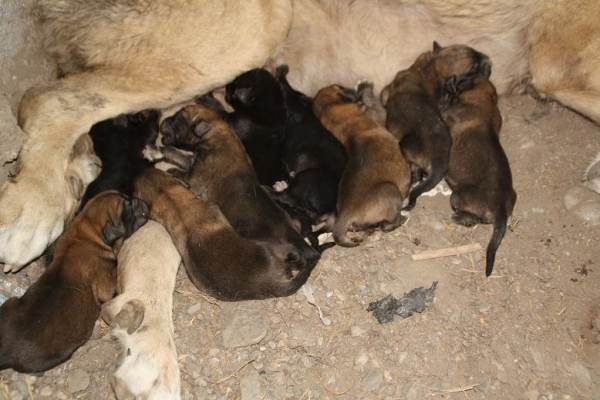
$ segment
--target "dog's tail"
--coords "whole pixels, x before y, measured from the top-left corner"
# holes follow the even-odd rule
[[[492,272],[495,260],[496,253],[506,233],[507,227],[508,214],[505,206],[501,206],[497,212],[494,218],[493,231],[492,236],[488,245],[486,252],[486,277],[490,276]]]
[[[332,232],[334,241],[339,245],[345,247],[356,247],[359,243],[351,240],[347,235],[348,225],[349,227],[349,221],[344,217],[341,218],[338,216],[335,221],[334,226]]]
[[[446,173],[448,166],[447,160],[439,163],[439,165],[435,165],[438,163],[432,163],[431,171],[423,181],[415,186],[410,192],[409,196],[409,200],[407,204],[403,209],[409,211],[415,207],[416,203],[418,197],[424,193],[434,188],[443,178]]]

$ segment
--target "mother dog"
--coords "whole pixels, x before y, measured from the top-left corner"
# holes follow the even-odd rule
[[[75,205],[65,177],[68,155],[76,139],[98,121],[147,108],[165,108],[227,83],[242,72],[262,65],[270,59],[293,66],[288,80],[300,91],[313,95],[318,88],[334,83],[351,86],[360,78],[369,77],[379,89],[391,81],[395,72],[406,67],[435,40],[444,40],[442,44],[463,43],[489,55],[494,62],[493,82],[502,94],[526,80],[542,95],[554,98],[600,122],[600,31],[597,26],[600,16],[597,0],[510,0],[499,2],[483,0],[146,0],[62,0],[35,0],[35,10],[47,41],[45,45],[56,59],[61,80],[29,90],[20,104],[19,123],[30,138],[21,152],[19,177],[4,186],[0,195],[0,261],[5,263],[4,271],[15,271],[42,252],[62,231],[65,217]]]

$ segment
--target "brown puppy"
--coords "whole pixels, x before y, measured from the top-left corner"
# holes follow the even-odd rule
[[[0,369],[11,368],[21,372],[36,372],[50,369],[68,359],[76,349],[88,340],[101,310],[101,304],[111,299],[115,293],[117,281],[117,254],[123,238],[129,236],[147,221],[147,205],[136,199],[129,199],[115,192],[105,192],[90,201],[57,242],[53,261],[45,272],[27,291],[21,298],[10,298],[0,309]]]
[[[360,101],[355,91],[334,84],[318,91],[313,103],[313,110],[324,126],[345,146],[348,156],[348,162],[340,183],[336,208],[337,214],[333,230],[333,236],[336,243],[350,248],[359,244],[346,236],[348,229],[361,230],[370,227],[379,227],[384,231],[390,231],[398,227],[403,221],[401,214],[403,199],[408,195],[410,184],[410,168],[400,151],[396,140],[387,130],[376,123],[374,119],[378,112]],[[358,89],[364,96],[372,97],[372,84],[361,83]]]
[[[404,209],[411,210],[415,206],[417,198],[423,193],[433,189],[444,176],[447,170],[451,144],[451,138],[441,116],[438,106],[439,97],[447,78],[454,75],[460,76],[467,75],[472,76],[481,74],[489,77],[491,70],[491,63],[487,56],[463,45],[456,45],[443,48],[435,41],[432,51],[421,54],[410,68],[399,72],[392,83],[382,89],[381,100],[387,111],[386,128],[398,139],[403,154],[411,165],[414,180],[420,181],[410,192],[408,204]]]
[[[286,255],[285,259],[290,268],[295,271],[312,270],[319,259],[319,255],[311,246],[306,243],[298,231],[293,228],[291,219],[274,201],[261,186],[241,142],[234,133],[228,123],[221,119],[216,112],[202,105],[197,104],[185,107],[173,116],[164,120],[161,125],[162,140],[164,144],[194,152],[195,158],[189,170],[178,176],[188,183],[194,193],[204,199],[215,203],[238,234],[246,239],[267,244],[275,251]]]
[[[508,160],[499,141],[499,136],[502,120],[497,104],[496,90],[489,80],[481,76],[459,80],[455,78],[450,79],[446,88],[448,98],[446,104],[442,104],[442,115],[453,139],[448,170],[445,179],[453,191],[450,200],[451,206],[454,212],[453,219],[456,223],[466,226],[472,226],[478,223],[493,223],[495,228],[487,248],[486,259],[486,277],[492,273],[496,252],[506,232],[508,218],[512,213],[517,196],[512,186],[512,176]]]
[[[150,217],[163,225],[169,233],[182,258],[186,271],[197,288],[220,300],[233,301],[287,296],[297,291],[307,280],[315,263],[306,266],[295,275],[290,262],[286,262],[289,254],[276,247],[243,239],[232,227],[216,205],[198,198],[170,175],[157,169],[148,169],[135,181],[135,195],[151,204]]]

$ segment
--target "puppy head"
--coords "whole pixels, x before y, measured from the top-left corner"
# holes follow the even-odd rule
[[[256,109],[259,108],[266,108],[279,107],[283,105],[283,97],[279,83],[276,78],[267,71],[263,69],[254,69],[240,75],[226,86],[226,94],[225,99],[236,111]]]
[[[180,148],[186,150],[193,151],[196,145],[201,142],[203,136],[210,132],[215,122],[220,121],[218,114],[204,105],[196,104],[186,106],[180,110],[173,116],[166,119],[161,123],[160,130],[163,136],[162,139],[163,144]]]
[[[492,63],[488,56],[469,47],[464,45],[455,45],[442,47],[434,41],[432,66],[439,81],[443,84],[445,80],[453,75],[460,77],[463,76],[471,77],[476,76],[483,76],[488,78],[491,74]]]
[[[87,219],[95,229],[99,231],[100,236],[105,244],[113,247],[120,238],[126,238],[146,223],[149,212],[149,208],[147,204],[140,200],[136,199],[131,199],[115,191],[106,191],[96,196],[86,204],[78,218],[83,219]]]
[[[321,89],[314,98],[313,103],[313,110],[316,116],[323,121],[325,118],[337,120],[351,113],[355,113],[362,108],[367,108],[363,104],[359,103],[359,97],[355,90],[334,84]]]

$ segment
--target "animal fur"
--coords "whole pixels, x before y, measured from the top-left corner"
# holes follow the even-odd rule
[[[355,246],[359,243],[347,237],[348,229],[361,230],[372,227],[378,227],[385,231],[390,231],[400,226],[404,219],[401,215],[403,200],[408,195],[410,184],[410,168],[400,151],[397,141],[386,129],[377,124],[373,118],[373,110],[362,102],[355,91],[333,84],[320,90],[314,100],[313,107],[315,113],[325,127],[345,146],[348,156],[348,162],[340,182],[336,208],[337,212],[333,229],[333,238],[337,244],[348,247]],[[357,91],[372,98],[372,84],[362,83]]]
[[[443,48],[435,41],[433,50],[420,55],[411,67],[396,74],[393,82],[385,87],[381,94],[382,103],[387,108],[386,128],[398,139],[403,154],[412,167],[414,180],[420,181],[411,189],[408,203],[404,209],[411,210],[415,206],[417,198],[423,193],[433,189],[445,175],[450,154],[451,138],[441,116],[438,105],[446,80],[452,76],[471,76],[482,74],[489,78],[491,71],[491,63],[487,56],[463,45],[454,45]]]
[[[181,258],[168,233],[158,222],[150,221],[145,225],[124,242],[118,256],[118,296],[103,305],[102,310],[102,317],[111,326],[111,333],[117,340],[121,349],[119,366],[111,378],[111,383],[117,399],[121,400],[139,397],[150,400],[180,400],[180,374],[174,338],[174,331],[172,317],[173,294],[177,271],[181,262]]]
[[[76,139],[98,121],[149,108],[163,109],[224,85],[244,71],[260,67],[271,58],[275,64],[294,65],[288,80],[298,90],[311,96],[320,88],[335,82],[350,87],[358,78],[369,77],[379,89],[392,80],[398,70],[407,68],[435,40],[469,45],[488,55],[495,63],[493,82],[502,94],[527,81],[543,96],[557,100],[595,120],[600,122],[600,32],[597,28],[600,12],[596,0],[512,0],[497,2],[478,0],[324,0],[223,0],[154,0],[136,1],[36,0],[34,6],[46,42],[45,46],[56,60],[63,79],[29,90],[20,103],[19,122],[29,139],[20,154],[20,172],[17,179],[5,184],[0,195],[0,257],[7,271],[15,270],[40,254],[62,231],[66,216],[76,207],[65,177],[68,156]]]
[[[87,341],[91,335],[95,322],[100,314],[101,304],[111,299],[115,293],[117,282],[117,254],[123,238],[128,237],[147,221],[147,206],[136,199],[129,199],[114,192],[107,192],[89,202],[57,242],[53,261],[38,280],[19,298],[10,298],[0,308],[0,369],[12,368],[20,372],[38,372],[50,369],[70,358],[74,351]]]
[[[497,95],[494,87],[488,79],[482,76],[471,78],[464,78],[462,82],[450,79],[446,89],[449,98],[442,108],[442,115],[453,140],[448,169],[445,178],[452,191],[450,202],[454,214],[452,218],[456,223],[466,226],[472,226],[478,223],[493,223],[493,233],[486,251],[486,276],[491,275],[497,250],[506,232],[508,219],[512,213],[517,196],[512,186],[512,177],[509,163],[500,143],[499,133],[502,120],[497,104]]]
[[[233,301],[279,297],[286,296],[296,292],[307,280],[314,265],[308,265],[299,271],[292,269],[293,263],[287,262],[287,253],[243,238],[234,229],[215,204],[198,198],[178,181],[167,173],[156,169],[146,169],[135,182],[135,195],[151,204],[150,218],[162,224],[169,233],[182,259],[187,272],[195,286],[200,290],[220,300]]]

